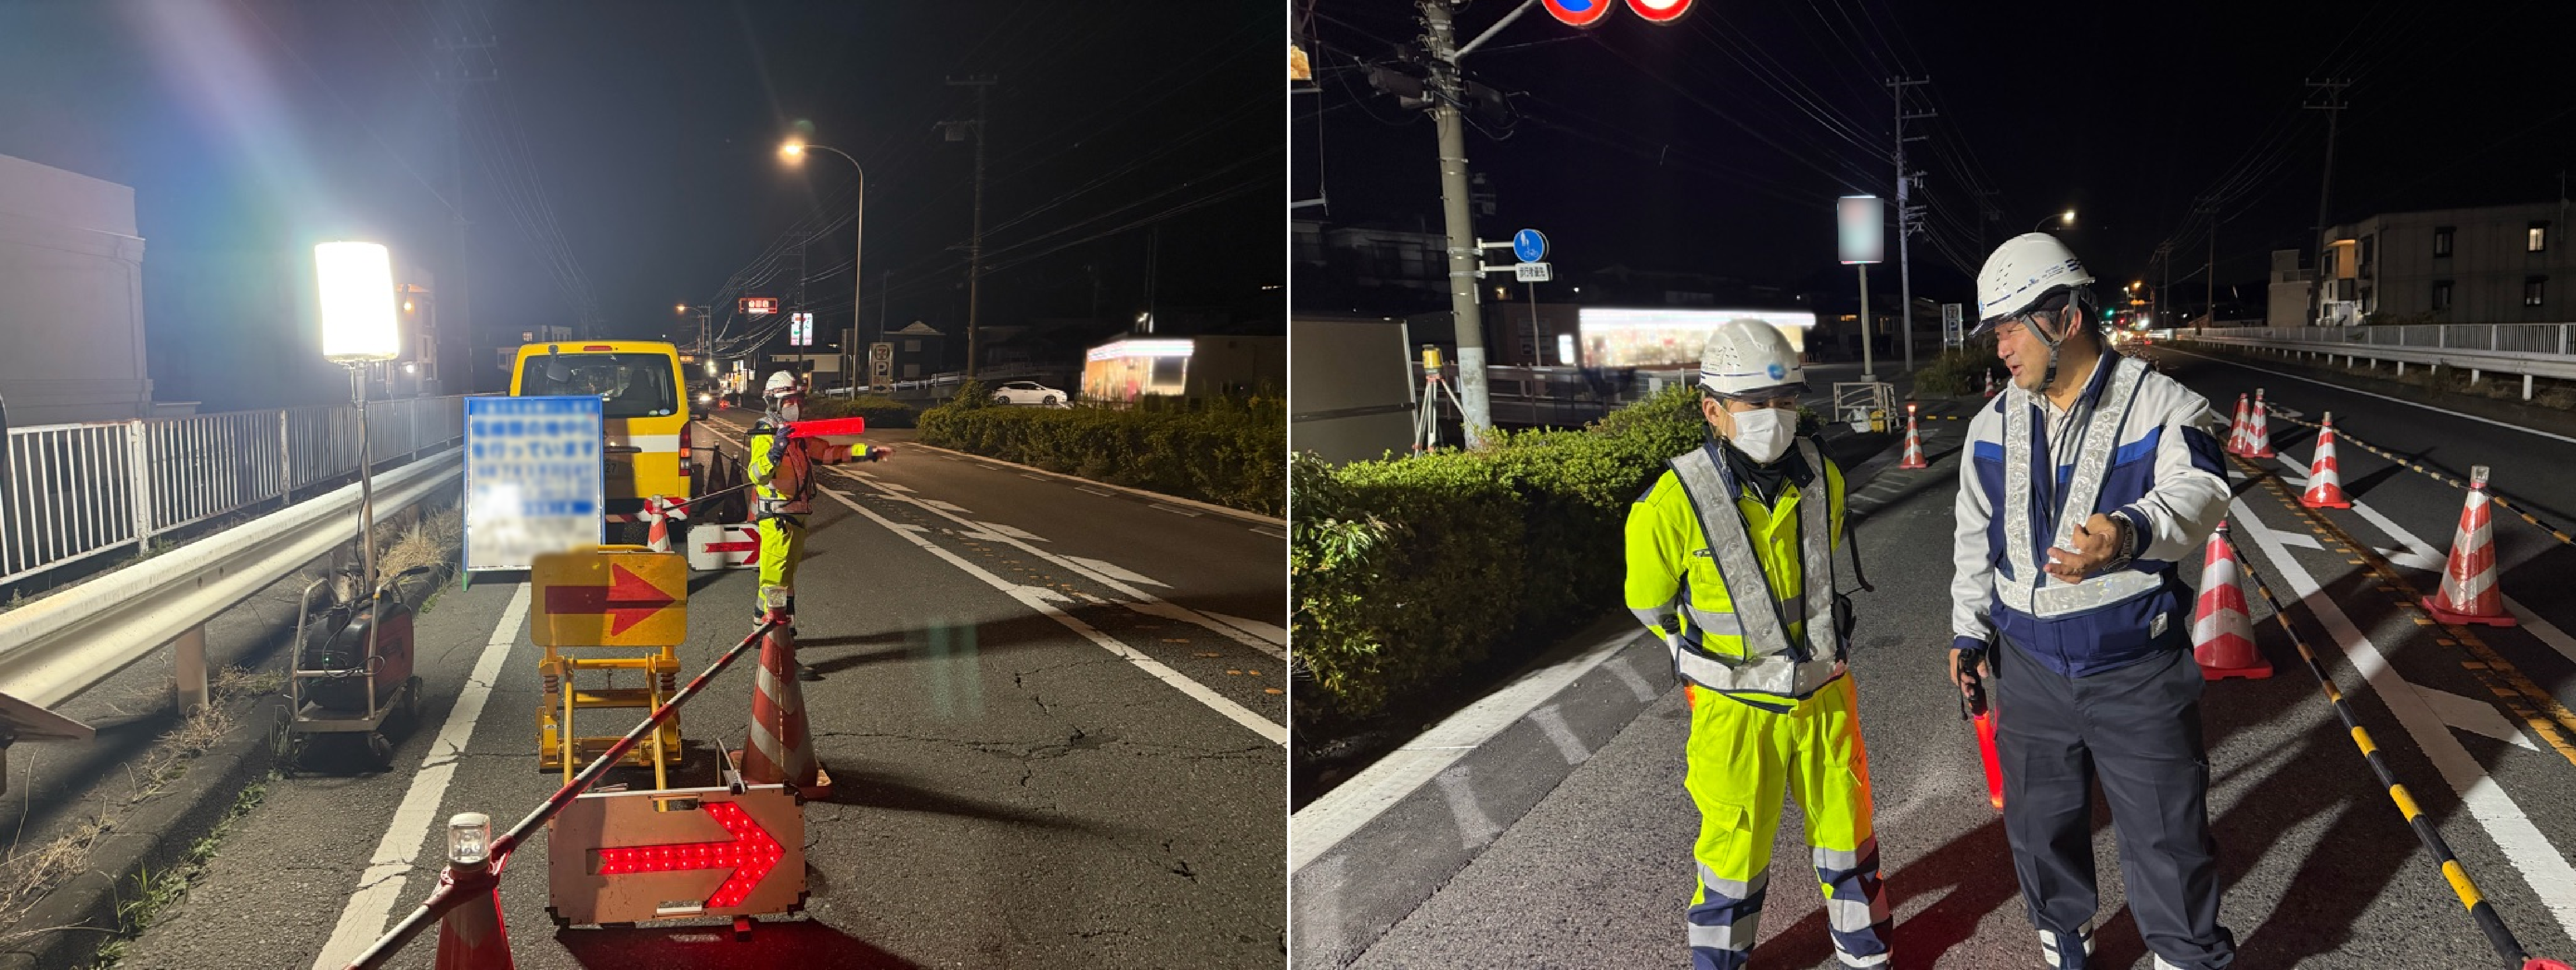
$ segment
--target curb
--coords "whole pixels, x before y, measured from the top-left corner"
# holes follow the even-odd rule
[[[1468,865],[1584,763],[1677,686],[1663,649],[1625,611],[1616,609],[1553,645],[1477,701],[1462,708],[1289,816],[1289,834],[1294,968],[1338,968],[1352,963]],[[1863,489],[1898,458],[1902,435],[1846,472],[1846,496]]]
[[[0,953],[0,970],[71,970],[92,965],[97,948],[115,937],[118,908],[128,876],[143,870],[174,870],[196,842],[212,831],[249,784],[268,775],[275,756],[269,728],[285,716],[285,697],[269,694],[242,704],[234,731],[219,745],[194,758],[169,790],[144,802],[110,831],[92,850],[90,868],[46,895],[20,923],[26,927],[59,927]]]
[[[1248,522],[1284,528],[1287,523],[1285,519],[1147,490],[1108,483],[996,458],[927,445],[916,441],[904,443],[906,447],[935,451],[1083,484],[1112,489],[1152,501],[1174,503]]]

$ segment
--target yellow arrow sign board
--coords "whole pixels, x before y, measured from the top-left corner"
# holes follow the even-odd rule
[[[587,549],[538,556],[532,565],[531,636],[542,647],[674,647],[686,639],[687,562],[681,553]]]

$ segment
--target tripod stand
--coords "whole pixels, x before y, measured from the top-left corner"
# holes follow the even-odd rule
[[[1444,392],[1451,405],[1464,414],[1463,403],[1437,367],[1425,368],[1424,387],[1417,410],[1413,437],[1415,453],[1430,453],[1439,447],[1439,417],[1438,401]]]

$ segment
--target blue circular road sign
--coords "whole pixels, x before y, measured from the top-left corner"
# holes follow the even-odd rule
[[[1547,252],[1547,241],[1543,234],[1534,229],[1520,229],[1512,237],[1512,250],[1518,262],[1531,263],[1543,260]]]

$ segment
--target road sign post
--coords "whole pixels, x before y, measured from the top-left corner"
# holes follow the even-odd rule
[[[603,401],[595,396],[503,397],[467,397],[462,404],[466,428],[464,483],[465,497],[463,557],[466,576],[481,571],[527,569],[541,553],[600,543],[604,526]]]
[[[1943,339],[1945,348],[1956,348],[1964,346],[1965,333],[1964,324],[1964,305],[1955,303],[1942,304]]]

